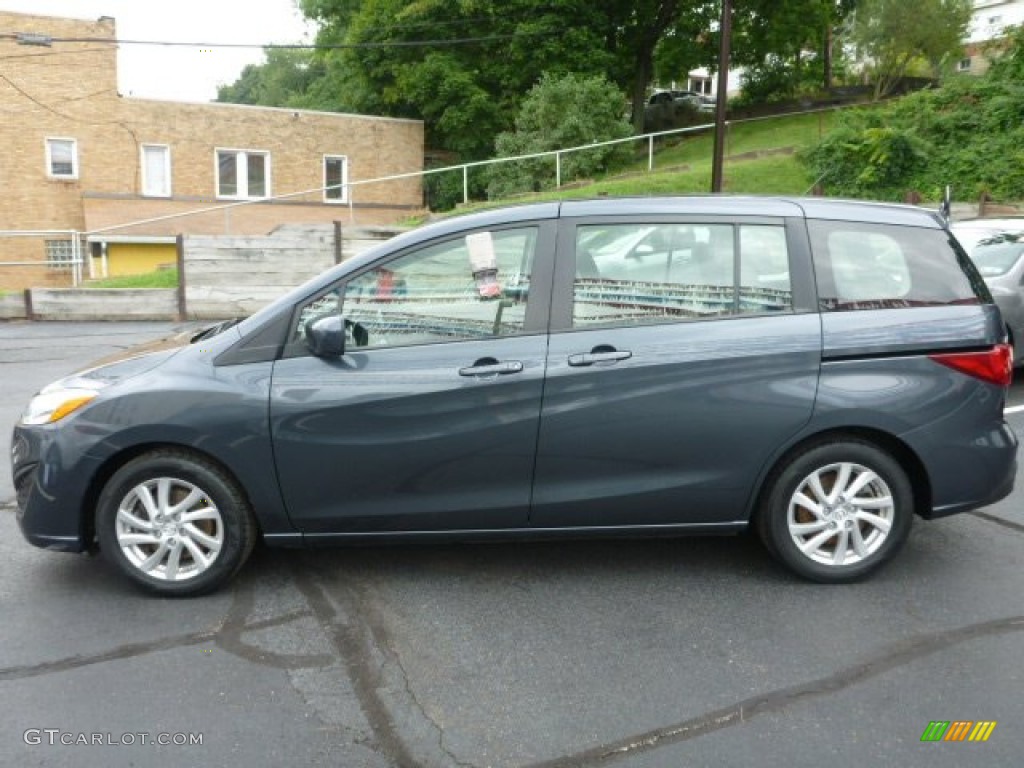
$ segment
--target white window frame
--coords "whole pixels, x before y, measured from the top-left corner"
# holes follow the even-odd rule
[[[347,155],[337,154],[323,154],[322,160],[323,198],[324,202],[330,204],[348,204],[349,190],[348,184],[349,176],[349,161]],[[328,196],[327,165],[327,161],[333,159],[341,160],[343,161],[340,197],[332,198]]]
[[[46,163],[46,174],[48,178],[63,180],[74,180],[79,178],[79,165],[77,139],[69,137],[47,137],[44,139]],[[68,174],[55,174],[53,171],[52,142],[69,142],[71,146],[72,173]]]
[[[266,199],[272,197],[271,174],[271,154],[269,150],[217,147],[214,151],[213,157],[216,198],[233,200]],[[220,153],[234,153],[238,193],[234,195],[223,195],[220,191],[220,170],[219,157]],[[251,155],[257,155],[265,157],[265,195],[249,195],[247,158]]]
[[[957,66],[957,72],[967,72],[971,71],[972,65],[972,57],[964,57],[958,61]]]
[[[142,195],[148,197],[171,197],[173,187],[171,173],[171,148],[168,144],[147,143],[140,144],[140,165],[142,180]],[[158,191],[151,191],[149,188],[149,179],[147,178],[146,149],[160,149],[164,150],[164,171],[166,183],[166,190]]]

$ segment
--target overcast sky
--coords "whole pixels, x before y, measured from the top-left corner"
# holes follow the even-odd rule
[[[118,39],[129,39],[215,43],[287,43],[308,41],[311,36],[293,0],[174,0],[168,3],[150,0],[0,0],[0,10],[94,20],[102,16],[115,17]],[[122,45],[118,52],[119,90],[124,95],[168,100],[207,101],[215,98],[217,85],[235,82],[245,64],[262,62],[263,50]]]

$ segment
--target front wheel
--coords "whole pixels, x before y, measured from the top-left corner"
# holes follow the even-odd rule
[[[906,473],[892,456],[870,443],[852,439],[844,439],[817,445],[790,459],[774,476],[764,505],[760,511],[759,530],[768,550],[800,576],[823,583],[840,583],[856,580],[874,571],[895,555],[909,535],[914,509],[913,493]]]
[[[130,461],[115,473],[103,489],[97,504],[96,525],[101,550],[116,568],[137,584],[152,592],[167,596],[193,596],[213,591],[228,581],[247,559],[255,542],[256,528],[249,505],[235,482],[223,469],[201,457],[184,451],[169,449],[146,454]]]

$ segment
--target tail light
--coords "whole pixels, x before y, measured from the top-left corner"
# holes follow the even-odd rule
[[[988,350],[980,352],[940,354],[928,356],[936,362],[958,371],[1004,388],[1008,388],[1012,380],[1013,362],[1013,354],[1012,347],[1007,344],[999,344]]]

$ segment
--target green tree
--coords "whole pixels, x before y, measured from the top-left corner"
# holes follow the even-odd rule
[[[641,130],[647,90],[653,76],[656,50],[664,39],[672,37],[677,52],[699,38],[706,39],[718,0],[554,0],[408,0],[300,0],[304,12],[319,24],[319,44],[386,44],[378,48],[329,51],[322,55],[328,70],[322,85],[332,92],[346,94],[345,100],[387,114],[422,117],[427,123],[431,145],[461,152],[489,150],[495,133],[509,127],[523,97],[544,72],[602,74],[629,93],[634,127]],[[426,46],[410,45],[420,40],[474,40],[476,42]],[[468,125],[473,125],[480,140],[458,134]],[[467,103],[451,103],[451,95],[465,94]]]
[[[781,3],[776,0],[748,0],[738,5],[734,21],[733,63],[745,69],[744,94],[750,101],[759,102],[790,98],[803,89],[831,88],[833,75],[833,52],[836,48],[835,31],[853,10],[856,0],[789,0]]]
[[[315,107],[308,95],[309,88],[323,75],[322,68],[313,59],[312,51],[300,49],[279,49],[267,48],[265,52],[266,60],[263,64],[246,66],[238,79],[233,84],[219,86],[217,101],[234,103],[286,107]]]
[[[495,134],[510,127],[523,96],[545,71],[600,73],[610,68],[613,56],[607,51],[594,17],[601,13],[584,0],[555,0],[541,7],[529,0],[463,0],[456,2],[437,0],[303,0],[301,7],[319,23],[318,43],[329,45],[381,46],[320,51],[326,74],[311,91],[324,104],[333,98],[364,112],[424,119],[429,147],[456,153],[459,159],[474,160],[491,154]],[[427,45],[416,44],[431,41],[464,41]]]
[[[870,60],[875,82],[875,96],[879,98],[890,93],[900,79],[906,75],[912,63],[917,59],[926,61],[935,76],[939,75],[943,62],[952,55],[959,55],[971,16],[973,6],[971,0],[861,0],[853,17],[852,39],[860,54]]]
[[[907,190],[917,190],[932,199],[938,199],[945,185],[951,185],[960,199],[972,199],[984,192],[1003,200],[1024,200],[1024,90],[1020,87],[1024,66],[1024,31],[1016,30],[1008,36],[1004,53],[983,77],[951,77],[941,87],[919,92],[871,110],[849,111],[843,114],[834,130],[802,158],[831,194],[898,201]]]
[[[601,76],[583,76],[572,74],[557,76],[546,74],[527,94],[515,122],[515,130],[499,134],[495,142],[498,157],[511,157],[603,142],[626,137],[632,133],[630,123],[624,118],[622,94],[618,87]],[[488,195],[493,198],[555,186],[556,166],[553,157],[533,160],[515,161],[492,166],[488,173]],[[584,177],[607,170],[617,160],[629,154],[620,143],[573,152],[561,157],[562,181]]]

